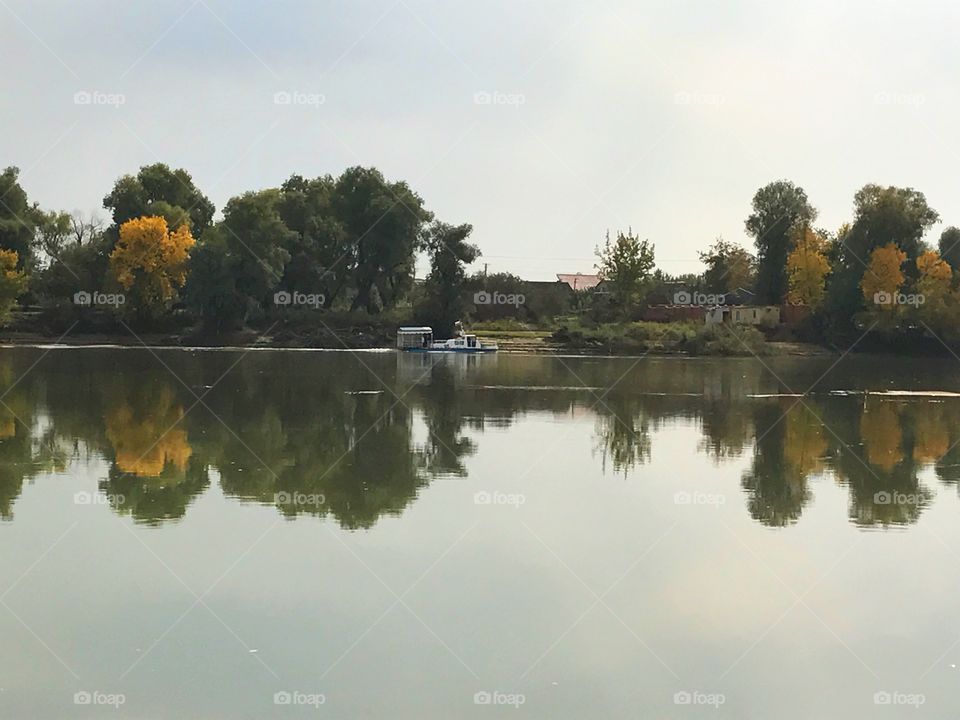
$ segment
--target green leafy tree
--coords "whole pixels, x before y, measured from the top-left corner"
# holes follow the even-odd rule
[[[922,238],[927,229],[940,219],[938,213],[928,205],[924,194],[911,188],[883,187],[869,183],[856,193],[854,200],[855,217],[844,243],[847,251],[847,264],[864,264],[875,249],[893,243],[901,249],[912,264],[923,251]]]
[[[129,220],[144,216],[163,216],[171,227],[180,227],[185,216],[189,217],[191,232],[198,237],[211,225],[215,209],[213,204],[195,185],[189,173],[182,169],[172,169],[162,162],[142,167],[136,176],[126,175],[117,180],[112,190],[103,200],[104,207],[112,212],[113,220],[116,228]]]
[[[19,268],[31,269],[35,263],[33,250],[38,210],[35,205],[30,204],[26,193],[18,182],[19,169],[15,167],[7,167],[0,175],[0,249],[17,252]]]
[[[309,181],[295,174],[281,186],[278,211],[285,224],[295,233],[286,247],[292,258],[282,283],[285,289],[322,292],[328,307],[339,301],[350,302],[351,309],[362,308],[372,313],[395,306],[412,288],[415,257],[423,224],[433,217],[423,207],[423,200],[403,182],[389,182],[374,168],[351,167],[336,178],[326,175]]]
[[[199,314],[204,326],[204,330],[215,334],[236,329],[241,325],[248,311],[248,298],[237,289],[237,279],[240,263],[231,246],[225,239],[225,230],[215,227],[207,231],[191,253],[187,281],[184,292],[187,303]]]
[[[73,228],[71,216],[64,212],[46,212],[37,210],[36,215],[36,233],[34,241],[35,250],[48,262],[59,257],[65,246],[73,240]]]
[[[942,259],[949,264],[955,274],[960,268],[960,228],[950,226],[942,231],[938,244],[939,254]]]
[[[104,279],[108,270],[109,257],[112,247],[111,243],[103,236],[98,236],[83,244],[69,243],[65,245],[56,258],[51,261],[50,265],[34,276],[31,287],[41,298],[45,304],[61,305],[71,303],[74,294],[81,290],[89,292],[103,289]]]
[[[346,234],[346,242],[352,249],[354,296],[351,309],[364,308],[371,312],[394,306],[412,287],[415,256],[424,223],[432,219],[432,214],[424,209],[422,199],[403,182],[387,182],[377,169],[354,167],[346,170],[335,182],[334,211]]]
[[[265,305],[272,302],[272,295],[283,276],[290,254],[287,248],[294,235],[282,221],[278,213],[279,191],[272,189],[258,192],[251,192],[230,200],[224,210],[224,220],[219,227],[236,263],[237,287],[243,294]]]
[[[700,260],[707,266],[703,274],[703,281],[706,291],[712,293],[726,293],[735,291],[739,288],[749,289],[753,285],[755,270],[755,264],[753,256],[741,246],[718,237],[713,245],[705,252],[699,253]]]
[[[604,246],[595,250],[599,261],[596,266],[611,292],[621,311],[627,313],[640,302],[651,283],[654,266],[654,246],[647,240],[641,240],[629,230],[627,234],[619,231],[615,240],[611,240],[608,232]]]
[[[287,248],[291,258],[282,281],[284,290],[323,293],[325,307],[330,307],[350,289],[355,268],[356,246],[351,242],[343,222],[336,214],[335,197],[336,181],[328,175],[309,180],[295,174],[283,184],[278,205],[279,215],[288,228],[295,233]]]
[[[208,329],[221,330],[233,327],[245,320],[251,309],[258,308],[264,309],[271,305],[273,294],[280,286],[290,254],[287,248],[296,236],[282,221],[278,212],[280,190],[273,189],[257,192],[250,192],[230,200],[224,210],[224,220],[206,232],[192,254],[185,293],[190,303],[202,316]]]
[[[781,179],[759,189],[752,200],[752,211],[745,223],[747,233],[753,237],[757,253],[757,294],[764,303],[779,304],[785,299],[788,290],[787,258],[792,248],[791,244],[792,230],[799,223],[811,223],[816,217],[817,211],[811,206],[804,190],[791,182]]]
[[[418,310],[418,316],[440,335],[449,335],[456,321],[462,318],[468,306],[464,293],[466,277],[465,266],[475,261],[480,255],[479,249],[466,241],[472,231],[472,226],[468,224],[456,226],[437,221],[426,228],[423,239],[423,244],[430,256],[431,270],[425,282],[425,297],[422,305]]]

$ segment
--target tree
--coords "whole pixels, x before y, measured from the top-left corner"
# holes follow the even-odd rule
[[[703,280],[706,292],[723,294],[735,291],[739,288],[750,289],[754,280],[754,259],[750,253],[740,246],[734,243],[726,241],[720,236],[707,251],[699,253],[700,260],[708,267],[703,274]]]
[[[236,288],[243,295],[264,307],[272,303],[272,295],[279,285],[290,257],[289,247],[296,236],[284,223],[279,214],[280,191],[272,189],[249,193],[230,199],[224,210],[224,220],[216,227],[230,255],[236,275]]]
[[[855,221],[841,229],[828,254],[832,270],[827,283],[827,298],[831,323],[835,327],[849,332],[852,328],[852,320],[861,309],[865,295],[862,291],[862,283],[867,281],[865,269],[874,250],[892,244],[899,248],[911,262],[906,267],[907,274],[915,281],[917,270],[915,261],[924,250],[922,239],[924,232],[938,219],[938,215],[927,203],[924,194],[910,188],[886,187],[869,184],[856,193],[854,200]],[[867,307],[873,307],[872,292],[867,299]]]
[[[115,279],[124,290],[131,294],[130,309],[140,317],[156,317],[162,308],[175,298],[177,290],[185,284],[188,255],[195,242],[186,223],[170,233],[165,218],[153,216],[129,220],[120,226],[119,240],[110,257],[110,269]]]
[[[185,295],[188,301],[200,314],[208,331],[218,332],[234,329],[244,322],[251,310],[264,309],[272,304],[274,291],[279,288],[290,258],[288,248],[296,239],[296,234],[287,227],[279,216],[280,191],[273,189],[257,192],[250,192],[230,200],[224,210],[224,219],[204,233],[191,257]]]
[[[104,225],[104,221],[95,213],[91,213],[87,219],[82,212],[78,210],[72,213],[70,217],[73,238],[78,245],[89,243],[102,235]]]
[[[954,272],[960,270],[960,229],[951,225],[942,231],[938,244],[939,254],[942,259],[948,263]]]
[[[425,283],[425,299],[418,312],[419,318],[431,325],[439,335],[449,335],[457,321],[463,317],[467,304],[464,294],[464,288],[466,277],[465,266],[475,261],[480,255],[479,249],[466,241],[473,229],[469,224],[455,226],[437,221],[426,228],[422,243],[430,255],[431,269]]]
[[[388,183],[380,172],[373,168],[352,167],[348,169],[336,180],[332,204],[334,213],[345,233],[343,241],[350,250],[344,260],[351,260],[355,293],[351,309],[364,308],[373,313],[394,305],[412,288],[415,252],[420,243],[422,227],[434,217],[423,206],[423,200],[403,182]]]
[[[355,269],[356,247],[350,240],[342,219],[337,216],[334,202],[336,190],[335,180],[329,174],[309,181],[298,175],[293,175],[281,186],[278,213],[287,227],[295,233],[287,247],[291,257],[281,284],[287,291],[315,292],[324,294],[324,305],[328,308],[350,288]]]
[[[48,262],[59,257],[72,233],[71,216],[64,212],[46,212],[38,210],[35,215],[36,219],[36,234],[34,240],[34,247]]]
[[[757,292],[762,301],[772,304],[780,304],[788,292],[787,269],[787,258],[792,248],[790,243],[793,229],[797,224],[809,224],[817,217],[817,211],[811,206],[803,189],[786,180],[773,182],[759,189],[752,200],[753,211],[745,222],[747,233],[753,237],[757,253]]]
[[[211,201],[195,186],[189,173],[182,169],[173,170],[164,163],[142,166],[136,176],[126,175],[117,180],[112,190],[103,200],[104,208],[111,210],[115,226],[119,227],[126,221],[144,216],[164,216],[171,227],[178,227],[185,217],[189,217],[191,233],[199,237],[211,224],[215,209]]]
[[[9,250],[0,250],[0,324],[5,324],[9,319],[10,313],[19,295],[23,293],[26,288],[27,280],[25,273],[17,269],[18,259],[16,252]]]
[[[216,334],[239,328],[247,314],[249,298],[237,289],[237,277],[241,267],[241,263],[224,237],[228,234],[222,228],[214,227],[206,232],[190,256],[188,277],[184,292],[186,300],[200,315],[205,330]]]
[[[917,260],[918,281],[917,289],[924,302],[917,309],[921,321],[936,332],[949,332],[952,336],[955,332],[951,320],[954,314],[956,298],[951,288],[953,272],[950,266],[935,251],[929,251],[920,255]]]
[[[608,231],[603,248],[597,248],[595,252],[599,260],[596,267],[606,283],[610,286],[614,298],[618,303],[622,311],[627,312],[640,301],[650,280],[654,265],[655,247],[647,240],[641,240],[632,233],[631,228],[627,234],[618,231],[616,240],[612,242]]]
[[[18,167],[7,167],[0,175],[0,249],[16,252],[20,268],[32,269],[34,262],[33,248],[35,233],[37,208],[29,203],[27,195],[18,182],[19,172]]]
[[[49,265],[32,278],[31,288],[46,301],[52,301],[56,304],[72,302],[73,295],[80,290],[89,292],[101,290],[104,278],[109,270],[110,243],[106,238],[99,236],[82,245],[71,243],[65,245],[57,258],[53,259]]]
[[[900,269],[907,258],[906,254],[893,243],[875,249],[871,254],[868,266],[861,281],[861,289],[868,306],[884,312],[889,312],[895,309],[895,296],[900,290],[906,278]]]
[[[940,218],[937,212],[930,208],[923,193],[909,188],[901,188],[893,186],[883,187],[869,183],[856,193],[854,200],[855,210],[855,219],[845,240],[845,245],[850,257],[846,258],[846,263],[862,265],[875,249],[893,243],[903,251],[911,262],[915,261],[923,250],[921,240],[925,231]]]
[[[788,298],[790,302],[806,305],[812,308],[818,307],[823,300],[827,275],[829,271],[829,265],[824,253],[825,241],[823,237],[811,229],[809,225],[803,224],[795,228],[792,243],[793,249],[787,259],[788,283]]]

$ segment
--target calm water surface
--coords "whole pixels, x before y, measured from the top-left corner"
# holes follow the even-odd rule
[[[960,712],[960,396],[960,362],[853,358],[730,360],[398,356],[392,353],[242,352],[22,348],[0,350],[0,633],[0,718],[668,718],[957,717]]]

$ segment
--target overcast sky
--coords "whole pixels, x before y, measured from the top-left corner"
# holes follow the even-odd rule
[[[754,190],[773,179],[788,178],[806,189],[825,227],[834,228],[850,218],[853,193],[866,182],[912,186],[922,191],[947,224],[960,224],[960,180],[958,3],[889,0],[854,2],[579,1],[253,0],[0,0],[0,40],[5,64],[0,80],[0,165],[18,165],[29,196],[46,208],[94,210],[117,177],[155,160],[186,168],[219,209],[233,194],[278,185],[291,174],[337,174],[352,164],[372,165],[411,184],[441,220],[470,223],[491,271],[508,270],[528,279],[549,279],[557,272],[593,271],[593,250],[606,231],[629,226],[655,244],[658,265],[670,272],[699,271],[697,252],[718,236],[749,244],[742,228]]]

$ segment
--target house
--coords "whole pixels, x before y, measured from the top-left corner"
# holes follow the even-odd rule
[[[742,324],[767,327],[773,327],[780,324],[780,306],[774,305],[719,305],[706,310],[705,325],[722,324]]]
[[[581,291],[593,289],[600,285],[602,281],[601,275],[595,274],[584,274],[579,272],[574,274],[557,274],[557,278],[559,282],[566,283],[573,291]]]

